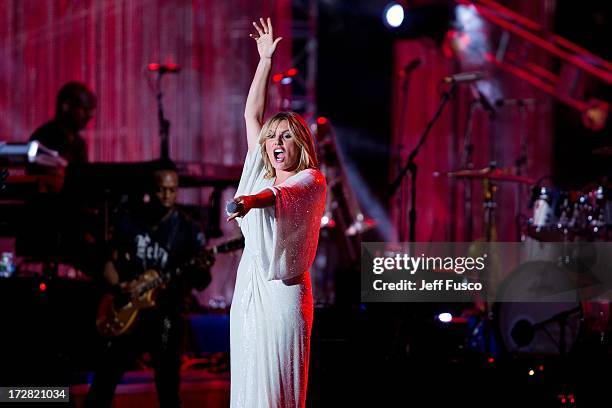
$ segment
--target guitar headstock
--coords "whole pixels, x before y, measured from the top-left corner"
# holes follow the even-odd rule
[[[205,248],[197,257],[191,260],[190,266],[209,269],[214,265],[216,259],[215,255],[219,253],[224,253],[233,251],[244,248],[245,242],[242,236],[240,238],[236,238],[215,246]]]
[[[216,253],[222,253],[229,252],[244,248],[245,244],[245,240],[243,236],[241,236],[238,238],[232,239],[216,246],[211,248]]]

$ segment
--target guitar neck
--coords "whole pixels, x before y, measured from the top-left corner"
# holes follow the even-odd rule
[[[196,257],[190,260],[179,267],[177,267],[169,271],[161,273],[158,277],[143,285],[140,291],[141,295],[170,281],[181,274],[184,269],[194,264]],[[244,238],[240,237],[215,246],[209,247],[205,250],[213,254],[216,254],[228,252],[243,248],[244,246]]]
[[[214,254],[230,252],[236,250],[244,248],[244,237],[240,237],[223,243],[215,246],[208,247],[207,250]]]

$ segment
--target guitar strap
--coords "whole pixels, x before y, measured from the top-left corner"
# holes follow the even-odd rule
[[[171,259],[175,252],[173,247],[175,242],[180,222],[177,211],[173,208],[173,212],[170,217],[170,222],[174,222],[172,228],[167,238],[164,247],[168,250],[169,259]]]

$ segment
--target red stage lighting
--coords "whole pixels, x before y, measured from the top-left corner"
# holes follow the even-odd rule
[[[274,74],[272,78],[273,80],[273,82],[277,83],[281,81],[284,77],[285,76],[281,73],[276,73],[278,74]]]
[[[328,123],[328,119],[322,116],[321,116],[319,117],[318,117],[316,122],[317,122],[318,125],[324,125]]]
[[[47,286],[45,282],[41,282],[39,285],[39,288],[40,292],[45,292],[47,290]]]
[[[286,76],[293,77],[297,75],[298,71],[296,68],[290,68],[290,69],[286,71]]]
[[[178,65],[174,63],[168,63],[164,65],[166,66],[165,67],[168,71],[173,72],[179,69]]]

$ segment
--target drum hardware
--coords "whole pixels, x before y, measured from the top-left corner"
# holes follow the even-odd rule
[[[512,174],[509,169],[504,169],[496,167],[494,163],[481,169],[466,169],[448,172],[446,176],[453,178],[484,179],[502,182],[514,182],[529,185],[535,185],[535,180],[531,178],[523,176]]]
[[[495,182],[510,182],[528,185],[532,185],[536,182],[531,178],[514,174],[508,169],[497,168],[494,161],[489,166],[479,169],[466,169],[448,172],[447,176],[452,178],[467,179],[482,179],[484,182],[483,200],[485,235],[487,241],[490,242],[494,234],[493,217],[496,206],[495,197],[495,193],[497,189]]]
[[[578,341],[596,338],[599,345],[604,345],[611,330],[610,307],[609,299],[598,301],[599,296],[603,296],[601,283],[591,272],[588,264],[585,271],[576,268],[583,257],[574,250],[567,253],[571,261],[564,264],[560,262],[534,261],[524,263],[509,274],[500,287],[494,308],[494,319],[499,339],[507,352],[528,355],[538,354],[547,355],[566,355]]]
[[[608,226],[612,224],[612,197],[609,190],[603,185],[599,184],[594,187],[589,187],[582,190],[560,190],[545,186],[535,186],[532,198],[532,214],[527,223],[527,232],[529,236],[541,241],[571,242],[579,238],[588,240],[599,239],[606,239],[608,232]]]
[[[510,334],[513,340],[519,348],[527,347],[534,339],[536,331],[540,330],[544,330],[548,335],[552,337],[547,330],[547,326],[552,323],[557,323],[559,326],[559,338],[557,343],[559,352],[562,356],[565,355],[568,350],[566,348],[566,330],[567,322],[570,317],[571,316],[581,312],[581,308],[578,306],[572,309],[560,312],[545,320],[533,324],[525,319],[519,320],[512,328]]]

